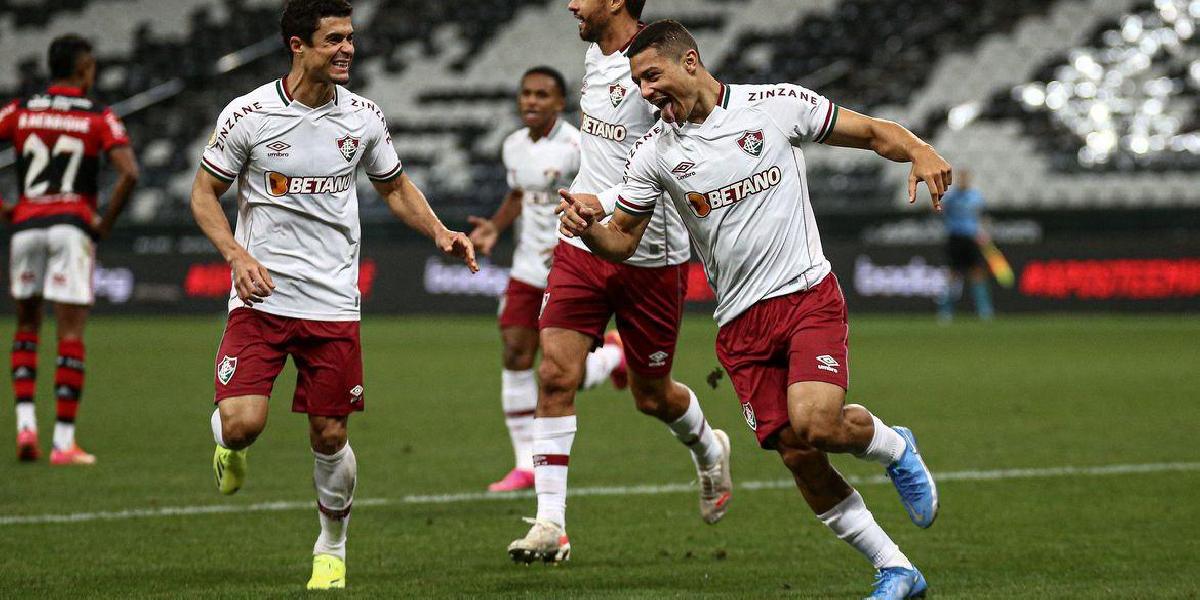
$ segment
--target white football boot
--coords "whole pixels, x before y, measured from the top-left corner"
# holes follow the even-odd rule
[[[513,541],[508,547],[508,552],[513,561],[528,564],[538,560],[552,564],[558,564],[569,560],[571,548],[568,537],[563,527],[551,522],[532,518],[523,518],[525,522],[529,523],[533,526],[524,537]]]
[[[732,495],[732,482],[730,468],[730,460],[731,448],[728,435],[722,430],[714,429],[713,433],[720,443],[723,450],[722,457],[717,463],[707,468],[701,468],[697,463],[697,473],[700,486],[700,512],[705,524],[715,524],[723,518]]]

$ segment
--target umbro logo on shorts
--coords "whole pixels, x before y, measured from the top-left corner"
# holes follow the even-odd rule
[[[360,401],[364,392],[364,389],[362,385],[355,385],[350,391],[351,398],[350,402],[353,404]]]
[[[238,358],[226,355],[218,366],[217,371],[217,377],[222,385],[227,385],[231,380],[236,370]]]
[[[816,357],[818,363],[817,368],[819,369],[828,371],[834,373],[839,373],[837,368],[841,365],[830,355],[821,355]]]
[[[648,365],[650,367],[660,367],[665,365],[665,362],[670,355],[664,351],[656,351],[648,356],[650,361]]]

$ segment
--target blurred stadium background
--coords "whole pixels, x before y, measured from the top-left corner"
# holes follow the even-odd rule
[[[1174,310],[1195,305],[1200,293],[1200,168],[1200,0],[652,0],[645,18],[677,17],[698,34],[705,59],[726,82],[799,82],[850,108],[898,120],[930,141],[958,168],[970,168],[987,201],[995,240],[1013,262],[1019,285],[997,297],[998,310]],[[198,156],[221,107],[233,97],[285,72],[288,63],[278,41],[278,0],[0,0],[0,95],[6,98],[44,86],[44,48],[54,35],[77,30],[93,38],[102,62],[96,95],[123,113],[143,167],[143,177],[117,236],[101,250],[98,311],[216,311],[225,292],[224,276],[207,243],[192,226],[187,199]],[[506,190],[498,145],[518,125],[513,98],[517,77],[528,65],[547,63],[562,70],[576,90],[582,73],[582,49],[562,0],[367,0],[355,2],[359,42],[352,86],[384,107],[407,172],[423,187],[444,219],[463,228],[467,214],[489,215]],[[912,209],[903,202],[905,167],[883,163],[870,153],[806,147],[814,203],[830,255],[860,310],[929,310],[944,280],[940,226],[924,204]],[[505,280],[502,257],[480,277],[446,267],[393,221],[363,178],[361,194],[365,233],[367,311],[485,311]],[[0,190],[13,194],[15,168],[0,170]],[[0,165],[12,164],[11,150],[0,153]]]
[[[859,481],[878,518],[918,558],[941,597],[1198,597],[1192,558],[1199,552],[1196,345],[1200,298],[1200,0],[648,0],[645,19],[676,18],[696,32],[706,61],[727,82],[797,82],[850,108],[898,120],[931,142],[956,166],[970,168],[988,204],[992,235],[1016,271],[1015,287],[995,290],[996,322],[935,325],[935,301],[947,282],[940,218],[903,200],[906,167],[884,163],[870,153],[805,146],[813,199],[828,254],[846,290],[852,318],[856,400],[917,429],[934,471],[948,474],[939,526],[926,533],[910,531],[888,487],[870,484],[879,473],[849,460],[837,465]],[[122,113],[142,165],[142,182],[112,238],[99,247],[97,318],[89,328],[89,384],[79,435],[101,463],[92,470],[64,472],[0,459],[0,597],[288,596],[303,584],[314,521],[301,423],[284,413],[291,372],[280,378],[272,426],[255,447],[250,484],[232,500],[213,493],[208,465],[211,362],[223,319],[229,271],[191,221],[188,193],[201,150],[224,103],[288,69],[278,35],[279,0],[0,0],[0,100],[45,85],[44,48],[58,33],[81,32],[94,41],[101,64],[96,95]],[[734,430],[734,475],[749,486],[720,528],[701,526],[685,484],[693,475],[659,425],[635,414],[624,395],[606,390],[585,395],[571,481],[591,494],[572,498],[573,565],[546,575],[512,569],[501,552],[532,508],[529,499],[486,500],[470,494],[509,468],[499,406],[499,343],[492,316],[508,273],[505,248],[474,277],[395,222],[362,178],[366,369],[373,410],[353,426],[363,472],[351,541],[351,587],[372,596],[655,597],[693,595],[847,597],[866,591],[870,573],[803,510],[773,457],[757,453],[727,384],[700,394],[715,425]],[[351,87],[382,105],[406,168],[450,226],[465,228],[467,215],[490,215],[506,190],[499,143],[519,125],[513,100],[518,76],[532,64],[554,65],[577,91],[585,52],[563,0],[357,0],[357,51]],[[715,366],[707,289],[696,268],[677,372],[697,388]],[[0,148],[0,192],[11,200],[16,188],[12,150]],[[622,486],[665,484],[667,495],[622,495]],[[45,375],[38,400],[44,432],[53,414]]]

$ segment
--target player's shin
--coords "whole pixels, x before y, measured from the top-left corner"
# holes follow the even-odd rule
[[[576,415],[560,417],[540,417],[534,419],[534,434],[533,457],[535,472],[535,486],[538,503],[536,519],[554,523],[565,528],[565,513],[568,463],[571,449],[576,431]]]
[[[849,544],[865,556],[875,569],[894,567],[913,568],[911,563],[898,547],[874,520],[862,497],[857,490],[852,490],[850,496],[826,512],[818,515],[819,519],[834,532],[836,536]]]
[[[515,468],[531,471],[534,469],[532,456],[534,413],[536,408],[538,392],[537,383],[532,369],[520,371],[504,369],[502,373],[502,403],[506,425],[510,435],[515,457]]]
[[[13,391],[16,404],[16,427],[18,432],[25,430],[36,432],[37,428],[35,412],[34,398],[36,385],[38,332],[34,331],[17,331],[14,336],[11,355],[12,381]]]
[[[345,560],[346,554],[345,548],[348,524],[356,482],[357,468],[355,455],[348,441],[341,449],[332,454],[326,455],[314,451],[314,484],[316,489],[321,531],[312,550],[314,554],[329,554]]]
[[[689,448],[698,466],[705,468],[712,466],[722,459],[723,449],[713,432],[706,419],[696,396],[692,390],[682,384],[676,383],[688,392],[689,404],[684,414],[673,422],[668,423],[669,428],[678,440]]]
[[[70,450],[75,444],[74,432],[78,406],[81,399],[84,381],[84,363],[85,349],[81,339],[59,339],[55,382],[57,413],[57,419],[53,442],[54,447],[59,450]]]

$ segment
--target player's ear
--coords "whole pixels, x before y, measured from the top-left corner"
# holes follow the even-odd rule
[[[303,52],[304,42],[297,36],[291,36],[289,41],[289,45],[291,50],[294,54],[300,54]]]
[[[683,56],[683,66],[690,76],[695,74],[699,66],[699,56],[695,49],[688,49]]]

